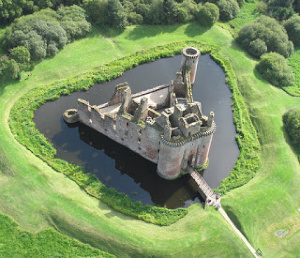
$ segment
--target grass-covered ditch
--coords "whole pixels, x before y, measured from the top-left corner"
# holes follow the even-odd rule
[[[159,207],[147,205],[132,200],[126,195],[104,185],[93,175],[85,173],[82,167],[76,166],[60,159],[55,158],[56,151],[49,141],[37,130],[32,120],[34,110],[49,100],[54,100],[75,91],[86,90],[96,83],[100,83],[111,80],[121,75],[127,70],[144,63],[156,60],[160,58],[173,56],[180,53],[183,47],[188,46],[193,46],[197,48],[203,53],[209,53],[212,57],[223,69],[226,75],[226,81],[232,92],[232,107],[234,115],[234,121],[238,135],[236,138],[240,150],[240,154],[237,163],[230,175],[221,184],[216,190],[223,194],[234,188],[244,185],[254,176],[259,166],[259,151],[260,147],[257,138],[256,132],[252,124],[248,113],[237,85],[236,77],[229,60],[221,52],[219,47],[198,41],[182,41],[180,42],[175,42],[151,48],[129,55],[106,64],[92,70],[68,79],[57,81],[53,83],[34,88],[21,97],[14,105],[11,111],[9,123],[11,129],[16,139],[57,171],[64,174],[73,180],[89,194],[101,200],[112,208],[125,214],[148,222],[160,225],[168,225],[173,223],[187,214],[188,210],[182,208],[171,210]]]
[[[8,217],[4,215],[0,214],[0,222],[1,228],[0,241],[1,245],[0,254],[1,257],[41,257],[45,256],[50,257],[116,257],[109,254],[91,247],[89,245],[83,244],[60,233],[59,233],[53,229],[47,229],[43,230],[38,233],[34,233],[20,229],[17,224]]]

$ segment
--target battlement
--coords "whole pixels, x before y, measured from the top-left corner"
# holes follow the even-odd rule
[[[184,56],[189,58],[196,59],[200,56],[200,51],[197,49],[193,47],[185,47],[184,49],[183,47],[182,53]]]

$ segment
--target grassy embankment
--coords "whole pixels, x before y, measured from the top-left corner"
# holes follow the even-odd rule
[[[262,146],[262,166],[255,178],[246,185],[229,193],[223,200],[224,205],[229,208],[237,216],[240,226],[254,247],[260,247],[266,257],[295,256],[300,252],[298,243],[299,235],[299,216],[296,209],[300,205],[298,188],[300,181],[299,175],[300,170],[296,155],[287,143],[282,127],[281,116],[286,110],[299,105],[299,99],[290,97],[281,90],[271,86],[253,74],[254,60],[249,59],[232,41],[232,37],[228,31],[216,26],[209,30],[205,30],[194,24],[171,27],[130,27],[121,34],[105,39],[95,32],[93,37],[75,42],[69,45],[53,59],[42,62],[35,68],[33,77],[27,81],[2,86],[0,100],[0,120],[2,125],[0,129],[1,144],[0,148],[1,158],[1,169],[4,173],[0,176],[1,186],[0,193],[1,211],[12,216],[22,227],[36,232],[51,225],[61,231],[78,239],[115,254],[139,255],[188,255],[224,257],[250,256],[248,251],[216,212],[212,209],[202,210],[197,204],[189,208],[189,214],[178,222],[168,227],[160,227],[132,219],[115,212],[100,202],[88,196],[75,184],[61,174],[55,172],[15,141],[10,132],[7,123],[10,110],[15,101],[33,87],[82,72],[122,55],[133,52],[146,46],[150,46],[180,39],[201,39],[221,46],[224,53],[229,57],[237,75],[240,87],[248,106]],[[288,230],[288,234],[282,238],[273,235],[279,229]]]
[[[52,229],[43,230],[37,234],[22,230],[12,220],[5,216],[0,214],[0,222],[1,228],[0,233],[0,257],[45,257],[46,253],[48,257],[115,257],[113,256],[90,247],[89,245],[85,245],[79,242],[61,234]]]

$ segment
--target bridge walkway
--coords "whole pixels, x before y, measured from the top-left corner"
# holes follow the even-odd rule
[[[217,193],[215,193],[200,174],[191,167],[188,167],[188,171],[191,176],[195,181],[199,187],[199,188],[201,192],[200,193],[205,200],[206,200],[206,204],[213,206],[217,207],[215,208],[220,208],[221,206],[220,202],[221,198],[221,195]]]

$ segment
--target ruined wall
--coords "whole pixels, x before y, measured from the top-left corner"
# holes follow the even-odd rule
[[[125,146],[135,152],[138,153],[145,158],[157,164],[159,148],[159,143],[161,131],[154,127],[148,126],[144,123],[140,123],[142,124],[132,122],[133,117],[129,114],[119,115],[114,118],[109,115],[102,116],[99,109],[95,106],[90,106],[88,102],[83,100],[78,100],[78,112],[81,122],[112,139],[120,144]]]

